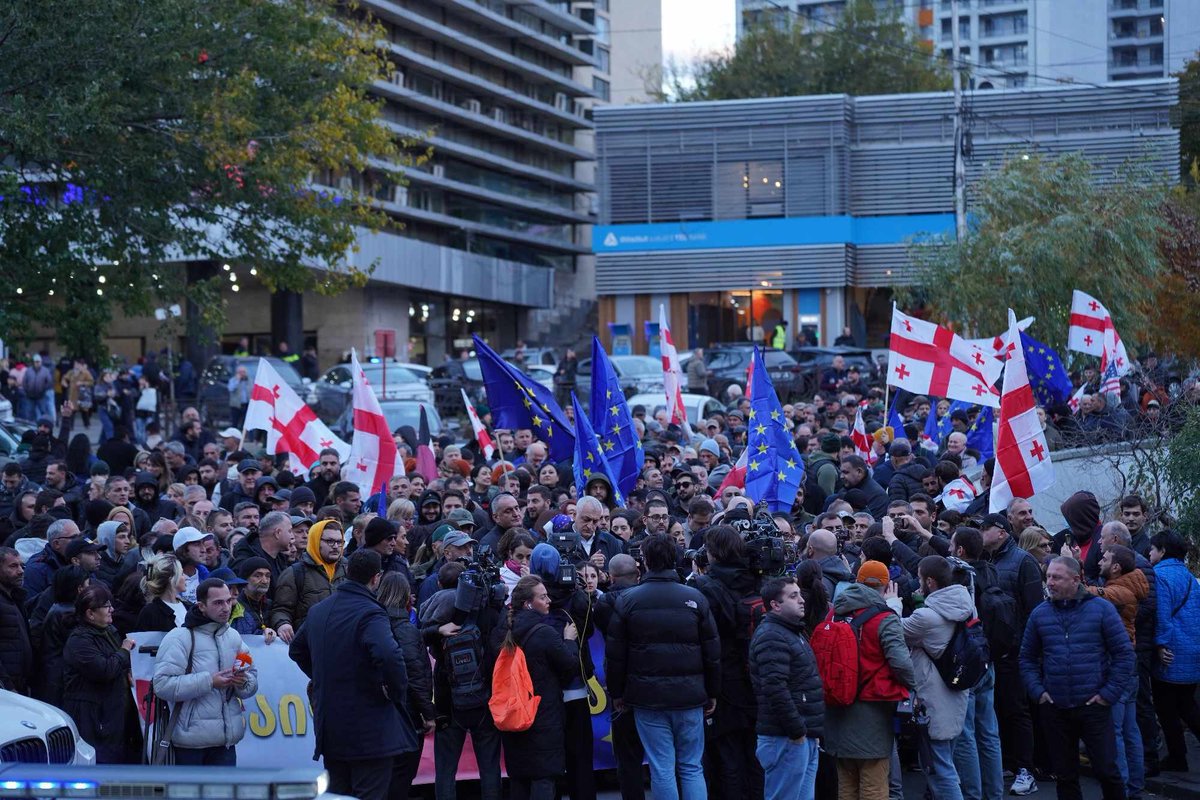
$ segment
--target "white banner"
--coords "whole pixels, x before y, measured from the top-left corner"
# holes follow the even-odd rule
[[[282,764],[306,764],[312,762],[315,742],[313,716],[306,695],[307,678],[288,654],[288,646],[279,640],[270,645],[264,645],[262,636],[244,636],[243,640],[247,645],[258,673],[258,693],[244,703],[247,720],[247,734],[237,746],[238,766],[275,768]],[[138,644],[131,655],[135,700],[144,723],[146,712],[145,698],[151,688],[155,661],[154,656],[139,652],[142,647],[158,644],[165,634],[159,632],[136,632],[128,635]]]

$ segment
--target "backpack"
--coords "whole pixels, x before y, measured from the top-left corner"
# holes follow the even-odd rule
[[[745,595],[738,600],[735,610],[735,618],[737,625],[737,636],[739,640],[750,641],[755,631],[765,616],[765,606],[761,594]]]
[[[889,613],[891,609],[875,607],[861,610],[849,616],[835,617],[832,608],[824,620],[813,632],[810,642],[824,688],[824,698],[827,705],[835,707],[845,707],[851,705],[857,698],[862,687],[860,668],[859,647],[862,629],[869,621],[882,614]]]
[[[1019,623],[1016,599],[1001,589],[995,567],[984,562],[986,575],[981,575],[977,567],[975,587],[977,609],[979,618],[982,622],[990,654],[994,656],[1001,657],[1011,652],[1019,643],[1022,631]]]
[[[495,664],[492,682],[492,694],[488,704],[496,728],[503,732],[521,732],[529,729],[535,720],[541,698],[533,692],[533,688],[523,648],[530,635],[540,627],[549,627],[536,624],[526,635],[521,642],[512,648],[502,648]]]
[[[453,710],[466,711],[478,709],[488,703],[488,689],[484,671],[484,659],[482,634],[477,626],[468,623],[456,634],[446,638],[443,644],[443,651],[451,692]]]
[[[964,691],[973,688],[985,674],[990,662],[990,656],[987,637],[982,622],[976,617],[956,623],[954,634],[944,650],[933,662],[945,685],[952,691]]]

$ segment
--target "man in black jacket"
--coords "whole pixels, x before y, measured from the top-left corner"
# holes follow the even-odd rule
[[[650,765],[653,791],[661,797],[674,797],[677,774],[685,800],[707,797],[702,768],[704,716],[714,713],[720,688],[720,642],[706,597],[697,590],[680,584],[676,565],[676,545],[667,535],[653,534],[644,539],[641,548],[648,572],[641,585],[624,593],[617,603],[610,630],[610,646],[607,651],[609,691],[616,713],[631,707]]]
[[[755,800],[763,796],[763,772],[755,755],[754,736],[756,713],[755,692],[751,684],[748,663],[752,620],[742,611],[743,600],[758,596],[758,577],[748,568],[743,542],[737,531],[727,524],[710,527],[703,539],[711,566],[694,584],[708,599],[721,644],[722,677],[717,709],[707,731],[705,767],[710,796]]]
[[[769,610],[756,630],[750,646],[749,669],[759,708],[757,723],[757,756],[765,775],[765,798],[775,798],[787,796],[806,798],[814,795],[824,715],[823,687],[814,653],[802,634],[805,606],[799,587],[792,576],[770,579],[761,589],[762,601]]]
[[[20,555],[15,549],[0,547],[0,687],[23,694],[28,693],[34,665],[33,653],[28,626],[22,607],[25,600],[23,585],[24,569]]]

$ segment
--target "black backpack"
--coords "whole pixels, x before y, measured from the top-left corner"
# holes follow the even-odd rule
[[[489,682],[485,670],[482,633],[474,624],[466,624],[458,633],[446,638],[443,644],[442,657],[445,661],[450,688],[452,707],[458,711],[468,711],[486,706],[489,698]]]
[[[977,618],[956,622],[954,634],[942,654],[932,661],[946,686],[953,691],[965,691],[971,689],[982,679],[990,664],[990,656],[987,638],[981,621]]]
[[[1022,632],[1019,622],[1016,599],[1002,590],[999,585],[998,574],[994,565],[981,561],[976,568],[975,585],[976,603],[979,617],[982,622],[990,652],[993,657],[1002,657],[1014,650],[1019,643]]]

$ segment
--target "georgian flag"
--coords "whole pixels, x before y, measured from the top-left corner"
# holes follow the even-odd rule
[[[994,470],[990,496],[990,511],[994,513],[1005,510],[1014,498],[1028,498],[1052,485],[1054,481],[1054,473],[1044,432],[1037,413],[1036,403],[1028,377],[1023,348],[1017,346],[1006,363],[1000,407]],[[1009,309],[1011,335],[1017,340],[1016,315]]]
[[[919,394],[949,398],[996,408],[999,404],[999,394],[993,386],[1004,365],[993,356],[993,352],[967,342],[952,331],[927,321],[905,315],[894,304],[888,363],[888,384]]]
[[[855,448],[856,454],[864,459],[868,465],[873,465],[877,459],[872,446],[873,442],[871,436],[867,434],[862,414],[862,407],[860,406],[857,411],[856,417],[851,435]]]
[[[1078,413],[1081,407],[1082,399],[1086,392],[1087,384],[1081,386],[1069,400],[1068,402],[1068,406],[1073,414]]]
[[[480,419],[476,409],[469,399],[464,389],[459,389],[472,426],[474,434],[485,459],[491,460],[496,449],[490,435]]]
[[[351,356],[353,419],[353,433],[349,459],[345,471],[345,479],[358,485],[363,496],[369,496],[382,486],[386,497],[387,482],[395,475],[404,473],[403,461],[399,458],[393,435],[382,412],[379,401],[371,387],[357,359],[356,351],[352,347]]]
[[[944,509],[951,510],[961,513],[965,511],[978,494],[978,490],[968,478],[962,476],[952,481],[946,485],[936,501],[941,503]]]
[[[258,364],[242,432],[243,442],[249,430],[265,430],[267,434],[266,453],[273,454],[284,451],[290,454],[290,468],[293,473],[306,476],[309,467],[317,461],[321,450],[330,447],[338,451],[340,459],[344,462],[350,455],[351,447],[333,434],[330,430],[287,384],[265,358],[261,358]],[[364,494],[375,489],[371,486]]]
[[[1105,344],[1106,328],[1112,328],[1112,346],[1113,360],[1120,375],[1124,375],[1129,369],[1129,360],[1124,344],[1115,330],[1111,316],[1105,306],[1091,296],[1076,289],[1073,293],[1068,340],[1068,349],[1103,357],[1108,349]]]
[[[686,434],[691,438],[691,430],[682,398],[682,373],[678,356],[667,322],[664,305],[660,304],[660,348],[664,377],[664,385],[669,422],[679,424]]]

